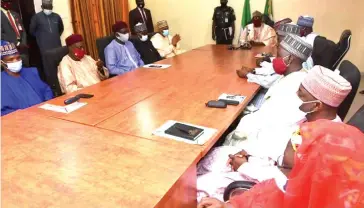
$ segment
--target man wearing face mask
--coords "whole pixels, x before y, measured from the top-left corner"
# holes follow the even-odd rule
[[[212,20],[213,20],[212,31],[212,40],[216,40],[216,44],[232,44],[233,38],[234,40],[235,28],[235,21],[236,19],[234,9],[231,7],[227,6],[228,0],[220,0],[221,6],[215,8]]]
[[[159,21],[157,24],[158,30],[159,28],[159,33],[156,33],[151,39],[152,44],[153,42],[153,46],[157,49],[159,53],[162,58],[168,58],[181,54],[185,52],[185,50],[181,50],[179,42],[181,41],[181,38],[179,34],[174,35],[174,36],[170,35],[169,31],[169,27],[167,22],[168,21],[164,20],[163,21]]]
[[[161,60],[162,59],[159,54],[157,50],[154,47],[152,43],[149,39],[147,29],[144,23],[138,23],[135,27],[134,25],[134,30],[136,33],[138,37],[138,39],[132,40],[133,43],[136,49],[139,53],[144,63],[144,64],[148,64],[156,62]]]
[[[59,82],[62,92],[66,94],[72,92],[76,91],[85,87],[90,86],[108,78],[109,74],[108,70],[104,67],[104,63],[100,60],[96,61],[91,57],[85,54],[83,43],[83,39],[81,35],[74,34],[66,38],[66,43],[68,47],[69,53],[63,58],[58,67],[58,76]]]
[[[64,27],[63,22],[60,16],[52,11],[53,9],[53,3],[52,5],[53,0],[42,0],[42,11],[34,15],[31,20],[30,28],[30,32],[36,39],[42,56],[48,50],[54,49],[62,46],[61,43],[60,37],[64,31]]]
[[[12,0],[1,0],[1,39],[15,44],[19,51],[24,65],[27,66],[29,65],[28,49],[27,42],[27,37],[25,29],[21,18],[19,14],[11,10],[14,3]]]
[[[117,75],[121,75],[125,73],[133,70],[144,65],[144,63],[140,55],[133,45],[129,40],[130,35],[128,26],[125,22],[119,21],[112,26],[113,31],[115,34],[115,38],[104,50],[105,55],[106,65],[110,72],[110,74]]]
[[[213,149],[197,166],[198,177],[197,184],[198,191],[203,191],[198,198],[201,198],[205,192],[214,197],[221,197],[221,191],[230,183],[237,180],[250,180],[254,179],[260,182],[273,178],[281,178],[282,174],[278,171],[277,166],[283,166],[281,169],[285,174],[289,174],[289,169],[293,167],[293,154],[294,146],[302,144],[302,139],[299,133],[300,129],[300,125],[306,122],[312,122],[323,119],[335,122],[343,122],[337,115],[337,109],[352,89],[350,83],[338,74],[328,69],[321,66],[315,66],[308,74],[302,82],[295,96],[298,102],[295,106],[296,110],[301,112],[306,116],[301,120],[292,124],[277,123],[273,126],[262,128],[258,137],[254,140],[249,140],[237,148],[236,146],[226,146]],[[215,180],[215,184],[210,182]]]
[[[253,45],[260,45],[271,46],[273,47],[277,45],[277,36],[273,28],[263,23],[262,19],[262,15],[263,14],[258,11],[254,11],[252,21],[253,23],[246,26],[244,30],[242,32],[240,38],[240,42],[242,45],[246,43],[249,43]]]
[[[136,0],[136,2],[137,8],[134,9],[129,12],[129,25],[131,29],[133,35],[137,34],[136,33],[135,29],[134,31],[134,26],[139,23],[143,23],[146,25],[148,34],[149,33],[153,33],[154,31],[154,26],[152,18],[151,12],[149,9],[143,8],[145,7],[145,3],[144,0]]]
[[[24,109],[43,102],[53,98],[52,92],[49,86],[42,81],[39,76],[36,68],[24,68],[22,65],[22,61],[19,54],[15,44],[4,41],[1,41],[1,45],[0,49],[1,53],[1,66],[5,70],[1,72],[1,116],[5,115],[20,109]]]

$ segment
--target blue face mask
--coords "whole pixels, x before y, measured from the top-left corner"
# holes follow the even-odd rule
[[[163,34],[166,38],[169,34],[169,30],[163,30]]]

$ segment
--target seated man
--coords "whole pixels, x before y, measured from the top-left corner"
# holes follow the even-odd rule
[[[108,70],[104,67],[104,63],[100,60],[96,61],[91,57],[85,54],[82,35],[74,34],[66,38],[66,44],[68,48],[69,52],[61,61],[58,67],[58,76],[59,82],[62,92],[67,94],[92,85],[97,83],[108,78],[109,74]]]
[[[136,33],[138,37],[138,39],[132,41],[136,49],[139,53],[145,65],[146,64],[150,64],[161,60],[162,59],[160,55],[151,42],[148,37],[148,33],[146,25],[142,23],[138,23],[134,28],[134,30]]]
[[[1,41],[1,66],[5,70],[1,72],[1,116],[8,114],[12,112],[20,109],[24,109],[43,102],[52,99],[53,95],[51,90],[49,86],[42,81],[39,76],[36,68],[26,68],[22,67],[22,61],[19,53],[14,44],[5,41]]]
[[[169,27],[167,21],[163,20],[164,21],[159,21],[157,24],[160,33],[156,33],[151,39],[151,43],[152,42],[154,47],[158,50],[159,53],[162,58],[169,58],[180,54],[185,52],[184,50],[180,49],[180,47],[179,43],[181,39],[179,34],[173,36],[169,34]]]
[[[242,45],[248,42],[252,44],[253,45],[260,45],[271,46],[273,47],[277,45],[277,36],[274,30],[274,29],[267,25],[262,22],[262,15],[259,11],[255,11],[253,14],[252,24],[247,25],[241,34],[240,38],[240,42]]]
[[[278,42],[281,42],[287,34],[291,34],[299,36],[301,36],[301,27],[297,25],[290,23],[286,24],[279,24],[275,30],[278,36]]]
[[[364,202],[360,196],[362,192],[364,184],[362,178],[358,176],[363,173],[364,169],[363,165],[364,161],[362,151],[364,147],[364,135],[357,129],[351,126],[341,123],[336,123],[326,120],[304,123],[300,128],[302,139],[302,144],[294,153],[294,159],[293,168],[287,180],[282,177],[277,177],[258,184],[248,191],[234,195],[225,203],[214,198],[203,198],[197,208],[251,208],[255,207],[266,208],[312,208],[345,207],[364,207]]]
[[[133,45],[129,40],[129,29],[126,23],[121,21],[119,21],[113,25],[112,28],[115,35],[115,39],[104,49],[106,65],[110,72],[110,74],[117,75],[121,75],[125,73],[133,70],[144,65],[144,63],[140,56],[140,55]]]
[[[292,125],[279,123],[274,126],[262,128],[257,138],[253,140],[249,139],[240,148],[244,150],[237,153],[236,147],[220,147],[216,148],[202,160],[198,166],[198,173],[199,175],[197,185],[198,190],[202,190],[202,193],[207,193],[211,195],[218,194],[215,192],[223,188],[215,186],[225,186],[236,180],[252,180],[260,182],[275,177],[277,173],[277,164],[292,165],[293,158],[291,152],[292,144],[299,145],[302,141],[299,136],[299,126],[305,122],[311,122],[322,119],[331,120],[335,122],[341,122],[340,118],[336,115],[339,106],[350,92],[352,88],[349,82],[339,75],[326,68],[319,66],[315,66],[308,74],[302,82],[296,96],[300,104],[294,107],[306,115],[304,119]],[[232,167],[233,171],[223,162],[223,158],[225,158]],[[211,181],[218,181],[212,185]],[[228,156],[228,154],[236,154]],[[292,141],[288,146],[289,141]]]
[[[306,38],[306,42],[307,42],[311,45],[313,45],[315,38],[319,35],[315,33],[313,33],[313,30],[314,18],[306,15],[304,16],[300,16],[297,21],[297,25],[301,27],[301,36]]]

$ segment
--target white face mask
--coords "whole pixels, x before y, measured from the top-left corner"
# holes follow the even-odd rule
[[[308,70],[312,69],[314,65],[313,61],[314,60],[310,57],[306,60],[307,61],[302,63],[302,67],[307,70]]]
[[[148,40],[148,35],[141,35],[143,36],[139,39],[143,42],[144,42]]]
[[[163,34],[166,38],[169,34],[169,30],[163,30]]]
[[[120,41],[125,42],[129,40],[129,33],[125,34],[119,33],[117,33],[117,37]]]
[[[2,62],[6,64],[8,70],[14,73],[17,73],[21,71],[22,67],[22,60],[19,61],[11,63],[8,63]]]
[[[301,100],[301,103],[300,108],[302,105],[316,103],[321,103],[321,101],[317,100],[311,101],[307,101],[305,102]],[[299,108],[301,112],[306,113],[304,114],[309,114],[313,113],[317,111],[318,110],[314,108],[313,110],[306,112],[302,110]]]
[[[47,15],[48,15],[52,14],[52,10],[44,9],[43,12]]]

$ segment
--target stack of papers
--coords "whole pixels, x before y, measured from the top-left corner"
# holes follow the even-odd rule
[[[59,106],[51,104],[45,104],[40,106],[39,108],[56,112],[64,113],[67,114],[72,112],[86,105],[88,103],[76,102],[66,106]]]
[[[246,96],[235,95],[223,93],[223,94],[220,95],[218,99],[219,101],[220,99],[223,100],[235,101],[239,102],[240,105],[244,100],[245,100]]]

